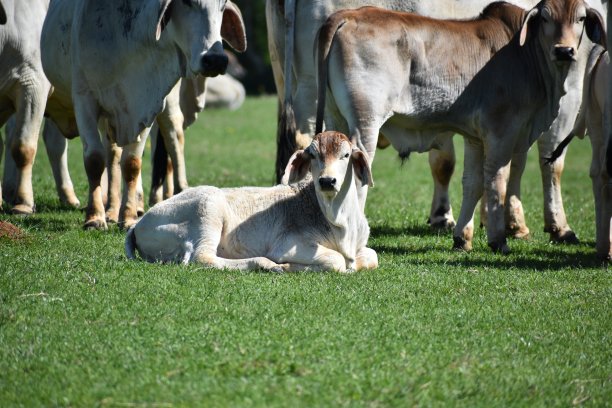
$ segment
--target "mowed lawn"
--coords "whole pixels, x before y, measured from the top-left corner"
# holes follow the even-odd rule
[[[592,192],[588,175],[590,144],[579,140],[571,144],[563,179],[563,192],[569,221],[583,243],[576,246],[552,245],[543,231],[542,192],[535,146],[523,180],[523,200],[532,237],[529,241],[511,241],[511,256],[490,254],[483,229],[478,229],[472,253],[453,252],[451,234],[430,231],[426,223],[433,189],[426,155],[414,155],[402,165],[393,149],[378,152],[373,167],[375,186],[370,192],[366,210],[372,229],[370,244],[379,254],[380,269],[352,274],[326,273],[277,274],[210,270],[197,265],[163,265],[127,260],[124,254],[124,232],[112,225],[108,232],[82,231],[83,212],[59,207],[49,166],[42,143],[36,160],[34,182],[38,213],[25,219],[0,213],[0,220],[13,222],[26,232],[21,239],[0,238],[0,406],[402,406],[607,406],[612,404],[612,275],[605,265],[595,260]],[[271,185],[275,147],[276,99],[249,98],[239,112],[209,111],[188,131],[186,153],[190,183],[222,186]],[[79,141],[70,142],[71,169],[78,196],[85,205],[87,188]],[[456,138],[459,162],[451,188],[456,218],[460,207],[463,140]],[[145,156],[145,191],[148,195],[150,153]]]

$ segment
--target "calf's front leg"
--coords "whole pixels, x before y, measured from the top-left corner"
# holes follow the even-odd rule
[[[483,145],[479,142],[467,139],[465,139],[464,158],[464,171],[462,180],[463,188],[463,198],[459,218],[454,230],[453,239],[453,248],[468,251],[472,249],[472,245],[474,230],[474,223],[473,219],[476,206],[483,194],[483,168],[484,154]]]

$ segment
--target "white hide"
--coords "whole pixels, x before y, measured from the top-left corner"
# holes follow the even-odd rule
[[[359,208],[354,176],[362,177],[366,183],[372,181],[367,159],[362,152],[352,146],[345,135],[329,132],[316,137],[307,151],[297,151],[288,167],[291,180],[297,184],[268,187],[217,188],[208,186],[191,188],[151,208],[129,232],[126,238],[126,254],[132,259],[137,251],[147,261],[176,262],[197,262],[214,268],[248,269],[261,269],[280,272],[290,270],[332,270],[343,271],[377,267],[376,252],[366,247],[369,231],[366,218]],[[334,190],[324,189],[317,180],[331,175],[338,181]],[[309,168],[313,170],[313,182],[300,182],[307,174]]]

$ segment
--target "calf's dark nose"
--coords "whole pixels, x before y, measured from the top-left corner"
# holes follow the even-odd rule
[[[322,190],[327,191],[334,190],[334,187],[336,183],[336,178],[330,177],[320,177],[319,180],[319,184]]]
[[[555,48],[555,56],[558,61],[573,61],[574,59],[575,51],[573,47],[570,47],[558,46],[556,47]]]
[[[201,61],[202,69],[202,75],[210,77],[219,75],[225,73],[227,69],[228,63],[228,58],[226,54],[222,53],[208,53],[202,57]]]

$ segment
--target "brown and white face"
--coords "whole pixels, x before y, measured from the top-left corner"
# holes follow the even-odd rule
[[[348,187],[347,183],[353,183],[352,174],[352,169],[363,184],[372,185],[372,177],[367,155],[351,143],[343,133],[328,131],[316,135],[309,147],[304,150],[299,150],[291,157],[283,178],[284,184],[297,182],[304,178],[310,168],[317,193],[323,197],[332,200],[342,190]]]
[[[533,36],[537,36],[544,48],[548,50],[550,60],[559,63],[568,63],[576,60],[577,51],[584,40],[585,34],[595,43],[606,46],[605,32],[603,18],[596,9],[590,7],[584,0],[543,0],[534,8],[527,13],[520,34],[520,45],[524,45]]]
[[[246,51],[246,38],[244,25],[240,11],[236,5],[228,0],[160,0],[160,11],[156,34],[156,39],[160,39],[166,26],[172,22],[172,32],[168,33],[186,57],[189,70],[193,74],[199,74],[205,76],[214,76],[225,73],[228,63],[228,58],[223,50],[222,39],[229,43],[236,51],[241,52]]]

